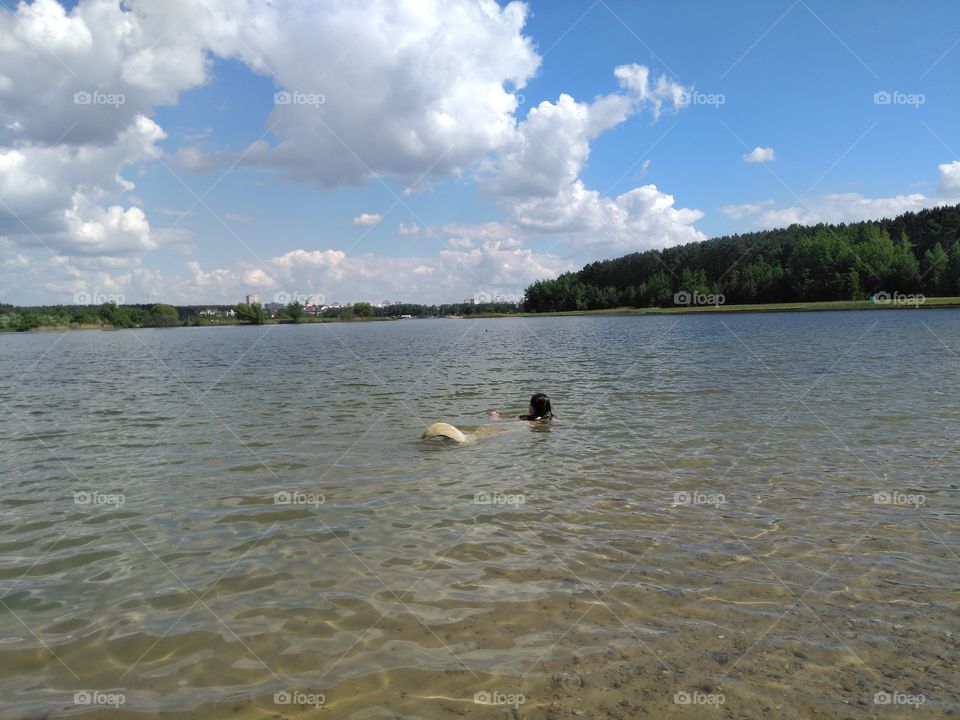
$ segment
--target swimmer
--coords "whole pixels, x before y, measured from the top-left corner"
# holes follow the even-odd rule
[[[475,431],[467,433],[448,423],[438,422],[429,426],[421,437],[424,441],[439,437],[446,438],[460,444],[471,443],[480,438],[486,437],[508,428],[498,423],[479,426]],[[530,398],[527,414],[516,416],[517,420],[539,423],[547,423],[553,419],[553,414],[549,397],[543,393],[536,393]],[[501,414],[494,410],[490,416],[495,419],[501,419]]]
[[[534,422],[548,422],[553,419],[551,404],[549,397],[543,393],[536,393],[530,399],[527,414],[517,416],[515,419],[520,420]],[[493,411],[490,416],[499,420],[502,416],[498,411]]]

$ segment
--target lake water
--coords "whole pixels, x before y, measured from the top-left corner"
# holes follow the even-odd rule
[[[0,549],[0,717],[110,716],[401,718],[677,718],[944,717],[960,709],[958,650],[960,407],[960,311],[901,311],[410,321],[348,324],[0,335]],[[502,431],[465,446],[418,439],[425,426],[441,419],[475,431],[494,409],[517,415],[536,390],[550,393],[557,418],[550,427],[506,422]]]

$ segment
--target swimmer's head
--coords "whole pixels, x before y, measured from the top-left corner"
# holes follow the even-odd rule
[[[536,393],[531,397],[528,412],[528,416],[534,419],[549,419],[553,417],[551,405],[549,397],[543,393]]]

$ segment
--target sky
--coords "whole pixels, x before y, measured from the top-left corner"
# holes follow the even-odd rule
[[[0,2],[0,301],[23,305],[116,302],[236,303],[252,292],[265,302],[313,298],[322,302],[393,301],[435,303],[498,297],[517,300],[531,282],[619,255],[795,223],[858,221],[960,201],[960,4],[953,0],[838,2],[831,0],[669,0],[531,0],[525,3],[488,0],[100,0]]]

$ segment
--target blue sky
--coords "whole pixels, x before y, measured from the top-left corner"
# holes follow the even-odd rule
[[[303,4],[278,2],[263,8],[222,0],[204,6],[179,0],[36,2],[0,11],[0,39],[9,40],[0,69],[0,253],[0,302],[55,302],[115,295],[129,301],[234,302],[250,291],[266,299],[311,293],[332,301],[399,299],[434,302],[488,294],[520,295],[527,283],[604,257],[794,222],[847,221],[883,216],[960,200],[960,95],[960,4],[946,0],[927,0],[920,12],[903,2],[838,3],[821,0],[718,2],[532,1],[524,5],[471,0]],[[76,91],[122,94],[123,105],[111,109],[76,103]],[[283,108],[278,91],[324,98]]]

